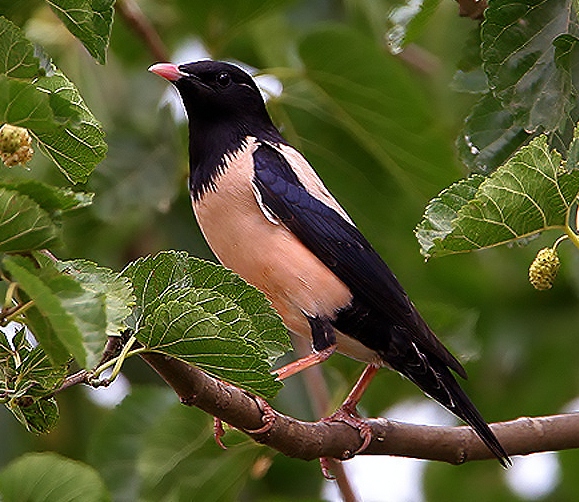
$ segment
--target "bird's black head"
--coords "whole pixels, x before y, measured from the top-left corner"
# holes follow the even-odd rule
[[[206,127],[216,123],[230,123],[239,126],[245,126],[250,130],[254,127],[261,128],[270,127],[271,121],[265,107],[264,101],[258,88],[251,76],[237,66],[223,62],[207,60],[179,65],[163,63],[151,66],[151,71],[171,81],[179,91],[186,109],[190,121],[198,127]]]
[[[173,83],[179,92],[188,114],[190,139],[189,143],[190,165],[191,170],[190,183],[191,192],[194,198],[198,198],[213,186],[213,179],[223,167],[228,155],[242,148],[249,136],[280,143],[285,141],[273,124],[265,107],[264,101],[256,84],[248,74],[237,66],[227,63],[207,60],[179,65],[164,63],[156,64],[150,67],[150,71],[163,77]]]

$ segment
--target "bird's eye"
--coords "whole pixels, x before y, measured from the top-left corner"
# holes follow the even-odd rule
[[[221,87],[225,87],[229,85],[231,81],[231,78],[228,72],[222,72],[217,75],[216,80],[216,81]]]

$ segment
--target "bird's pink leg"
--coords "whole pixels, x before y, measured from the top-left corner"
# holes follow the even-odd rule
[[[358,414],[356,407],[367,388],[379,369],[379,366],[374,364],[368,364],[355,385],[341,406],[330,416],[322,420],[325,421],[340,421],[345,423],[358,430],[363,441],[360,447],[350,455],[353,456],[365,450],[372,440],[371,428]]]
[[[303,370],[327,360],[336,350],[337,345],[332,345],[318,352],[315,352],[288,364],[272,372],[277,375],[276,380],[283,380]]]

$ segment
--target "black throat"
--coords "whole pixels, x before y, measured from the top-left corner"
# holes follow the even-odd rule
[[[255,137],[259,141],[269,141],[275,143],[286,143],[282,136],[271,122],[263,124],[251,124],[231,120],[210,122],[206,121],[199,122],[189,119],[189,146],[190,168],[189,186],[192,198],[196,201],[200,200],[206,192],[215,189],[215,179],[226,168],[226,156],[234,154],[246,144],[248,137]]]

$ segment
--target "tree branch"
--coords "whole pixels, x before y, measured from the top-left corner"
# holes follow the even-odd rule
[[[259,443],[266,445],[290,457],[310,460],[322,457],[348,459],[361,443],[358,432],[346,424],[339,422],[304,422],[274,411],[275,420],[271,429],[265,433],[253,434],[247,431],[262,428],[262,412],[251,394],[212,377],[192,366],[167,356],[153,353],[140,355],[176,392],[184,404],[195,406],[243,431]],[[415,425],[382,419],[367,419],[372,429],[373,439],[364,454],[392,455],[447,462],[453,464],[460,464],[469,461],[495,458],[470,428],[465,426],[451,427]],[[491,424],[492,429],[510,455],[523,455],[536,452],[579,448],[579,414],[574,413],[536,418],[520,418],[513,421]]]

